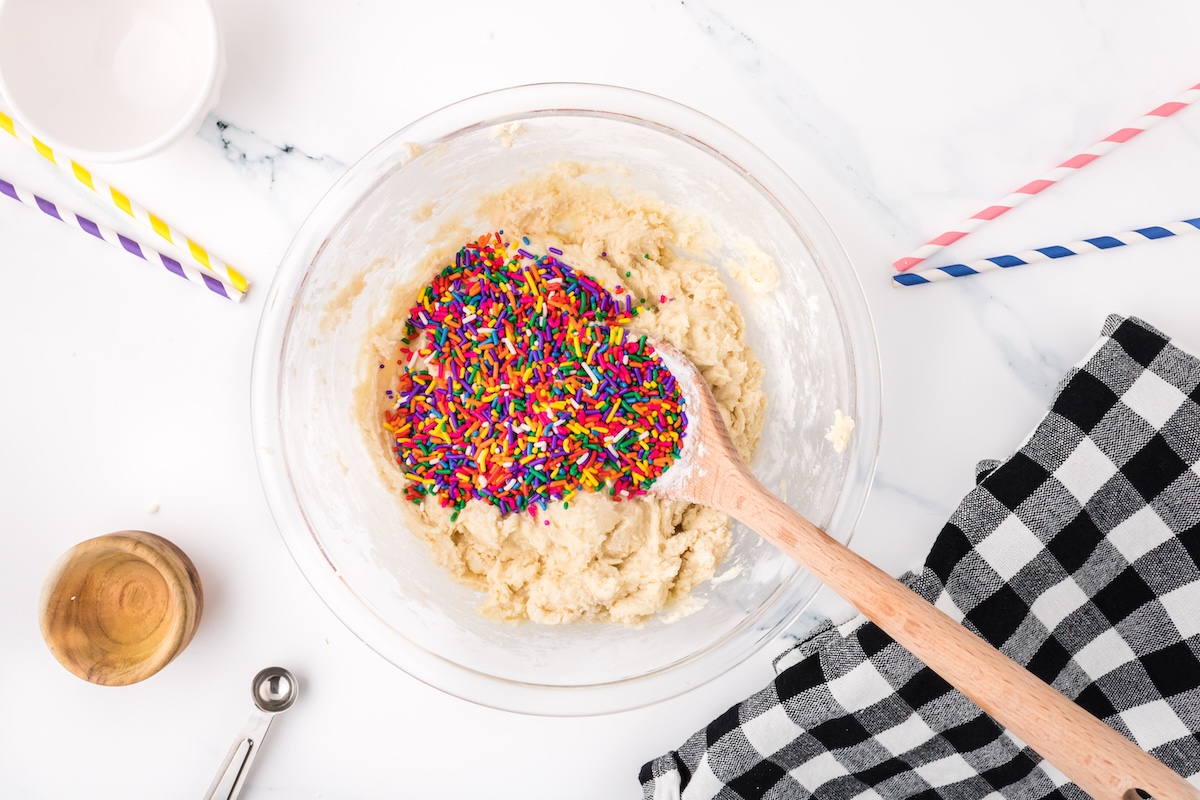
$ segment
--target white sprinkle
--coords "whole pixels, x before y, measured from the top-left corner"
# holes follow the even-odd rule
[[[581,405],[571,396],[568,401],[576,410],[581,409]]]
[[[515,347],[509,338],[505,337],[503,340],[505,344],[511,355],[516,355]]]
[[[620,441],[629,431],[629,427],[623,427],[621,431],[613,438],[613,442],[616,443]]]
[[[477,314],[472,313],[463,318],[463,323],[465,324],[469,323],[473,321],[477,318]]]
[[[606,444],[605,446],[615,459],[619,462],[620,458],[618,454],[612,446],[611,444]]]
[[[155,514],[160,510],[160,505],[156,503],[152,503],[145,508],[145,513],[150,515]]]
[[[590,453],[585,453],[574,463],[579,466],[588,460]]]
[[[639,441],[641,441],[649,437],[650,433],[647,429],[641,433],[638,437]]]

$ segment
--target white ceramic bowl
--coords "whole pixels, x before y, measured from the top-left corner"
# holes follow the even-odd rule
[[[413,267],[442,245],[436,232],[447,222],[465,221],[478,231],[491,230],[496,222],[478,218],[478,198],[564,160],[621,167],[590,179],[657,194],[663,201],[708,221],[721,243],[696,255],[719,267],[738,255],[737,237],[747,235],[774,259],[782,273],[779,287],[755,298],[726,278],[745,315],[748,340],[766,365],[767,423],[752,469],[761,480],[838,539],[848,541],[866,496],[874,467],[880,427],[879,367],[870,314],[844,251],[814,207],[782,170],[737,134],[698,112],[658,97],[613,87],[562,84],[518,87],[473,98],[432,113],[387,140],[348,171],[303,225],[277,272],[266,302],[254,356],[252,411],[257,459],[272,511],[295,561],[325,602],[364,641],[411,675],[453,694],[486,705],[524,712],[566,715],[610,712],[655,702],[712,679],[749,657],[794,620],[819,587],[817,581],[749,530],[735,525],[733,550],[721,570],[739,570],[731,580],[702,584],[693,594],[704,606],[677,621],[659,618],[639,630],[606,624],[551,626],[494,623],[476,613],[482,597],[453,581],[406,528],[400,500],[388,492],[351,414],[354,387],[363,379],[363,340],[397,284],[414,279]],[[858,420],[849,450],[837,454],[825,437],[837,408]]]
[[[225,65],[217,20],[209,0],[0,0],[0,88],[16,118],[38,138],[82,161],[119,162],[143,158],[192,133],[215,104]]]

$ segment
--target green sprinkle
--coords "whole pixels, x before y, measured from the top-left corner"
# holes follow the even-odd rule
[[[425,288],[405,325],[404,338],[425,348],[428,366],[408,368],[398,359],[401,393],[389,392],[407,401],[405,425],[394,432],[392,452],[414,481],[405,488],[407,499],[440,498],[456,520],[468,499],[487,500],[505,514],[542,509],[561,501],[565,509],[586,483],[616,499],[645,494],[667,457],[677,456],[682,429],[678,393],[665,390],[653,352],[622,327],[646,308],[649,299],[614,298],[593,280],[546,256],[514,256],[497,234],[494,244],[471,244]],[[568,303],[550,306],[542,290],[553,275]],[[482,441],[497,443],[484,468]]]

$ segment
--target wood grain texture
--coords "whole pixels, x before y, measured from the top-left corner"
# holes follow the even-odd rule
[[[663,496],[686,500],[719,509],[749,526],[841,595],[909,651],[1092,796],[1102,800],[1133,799],[1140,788],[1159,800],[1198,800],[1200,792],[1186,780],[883,571],[820,530],[765,489],[741,462],[705,382],[686,361],[697,390],[688,395],[689,424],[685,446],[679,480],[664,480]],[[674,361],[681,356],[664,359],[686,386]]]
[[[155,534],[139,531],[124,531],[90,539],[71,548],[54,564],[43,586],[40,605],[41,633],[53,655],[72,673],[92,683],[112,686],[133,684],[158,672],[187,646],[199,625],[203,607],[203,590],[197,571],[185,553],[169,541]]]

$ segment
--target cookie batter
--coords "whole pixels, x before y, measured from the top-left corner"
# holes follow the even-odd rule
[[[428,543],[434,559],[458,579],[485,594],[481,612],[494,618],[554,624],[576,621],[608,621],[630,625],[644,624],[664,607],[686,598],[695,586],[711,577],[730,545],[730,522],[724,514],[702,507],[644,496],[616,503],[605,494],[587,491],[576,494],[566,509],[559,505],[537,514],[501,514],[495,506],[471,500],[452,522],[452,510],[431,501],[404,504],[412,531]],[[586,273],[613,291],[618,285],[646,306],[628,327],[674,345],[694,362],[710,386],[742,458],[750,458],[758,442],[765,414],[761,364],[745,344],[742,316],[714,267],[676,254],[690,245],[700,229],[650,196],[616,195],[604,186],[585,180],[581,167],[568,166],[530,179],[482,201],[480,212],[493,228],[529,237],[536,250],[560,249],[562,261]],[[374,368],[359,391],[358,414],[365,436],[378,445],[380,473],[402,503],[404,480],[380,433],[381,397],[391,372]],[[368,363],[394,363],[413,293],[394,298],[394,315],[377,330],[369,343]],[[448,261],[465,239],[459,231],[447,237],[447,249],[418,272],[427,278]]]

